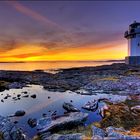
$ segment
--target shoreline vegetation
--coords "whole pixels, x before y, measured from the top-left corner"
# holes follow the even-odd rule
[[[68,115],[53,117],[53,118],[49,126],[44,124],[48,118],[44,118],[36,124],[36,120],[30,120],[30,124],[36,126],[38,130],[38,135],[33,138],[34,140],[57,139],[72,139],[104,139],[102,138],[110,139],[112,138],[117,140],[120,139],[140,139],[140,66],[127,65],[123,63],[115,63],[111,65],[107,65],[92,67],[84,67],[78,68],[60,69],[56,74],[48,73],[42,70],[30,71],[12,71],[0,70],[0,92],[11,89],[18,88],[22,88],[28,85],[32,84],[41,85],[45,89],[49,91],[65,92],[69,90],[78,94],[85,95],[97,95],[97,97],[102,94],[102,96],[98,98],[97,102],[88,102],[86,105],[89,109],[95,105],[99,102],[104,102],[105,105],[98,111],[102,114],[102,119],[100,122],[96,122],[86,127],[80,124],[86,119],[87,115],[86,113],[69,111]],[[24,136],[23,132],[18,129],[15,124],[14,124],[6,117],[0,117],[0,126],[2,125],[3,121],[8,122],[15,128],[12,132],[6,127],[3,126],[6,132],[0,128],[0,139],[7,140],[5,134],[6,133],[14,138],[17,137],[17,139],[15,140],[23,140],[28,138]],[[72,105],[67,104],[66,108],[70,110],[74,108]],[[118,95],[120,98],[112,98],[113,95]],[[73,124],[68,130],[66,129],[69,124]],[[108,94],[109,97],[103,96],[104,94]],[[75,122],[76,126],[72,127]],[[128,98],[121,98],[125,96]]]

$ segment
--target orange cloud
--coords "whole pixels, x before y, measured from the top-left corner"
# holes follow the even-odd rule
[[[96,45],[96,46],[93,44],[79,47],[71,48],[63,48],[54,50],[50,50],[46,48],[40,46],[29,44],[31,45],[22,44],[21,46],[14,49],[5,53],[0,53],[0,61],[51,61],[62,60],[60,61],[67,60],[101,60],[120,59],[124,59],[124,58],[127,54],[127,49],[126,45],[122,44],[119,44],[115,43],[117,44],[112,44]]]
[[[127,48],[122,41],[117,41],[120,39],[120,35],[118,39],[118,35],[111,32],[108,36],[107,36],[102,33],[98,34],[97,35],[97,37],[93,36],[97,33],[92,32],[85,32],[73,33],[62,30],[64,29],[56,23],[50,20],[46,17],[22,4],[20,3],[22,2],[12,1],[6,1],[11,5],[19,12],[33,19],[38,22],[43,23],[46,27],[50,26],[52,30],[48,30],[47,35],[48,35],[46,38],[46,32],[42,35],[39,34],[40,29],[35,33],[39,35],[35,38],[33,38],[30,34],[31,31],[27,29],[22,29],[26,31],[27,31],[27,35],[29,34],[25,40],[24,39],[24,35],[18,38],[20,38],[19,40],[15,37],[16,42],[11,42],[11,41],[5,44],[1,42],[0,51],[0,61],[46,61],[67,60],[97,60],[118,59],[123,59],[127,54]],[[21,42],[22,38],[24,41],[21,44]],[[61,32],[60,30],[56,29],[61,29]]]

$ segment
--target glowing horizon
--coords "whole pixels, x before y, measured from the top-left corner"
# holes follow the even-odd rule
[[[51,50],[51,51],[39,46],[40,47],[31,46],[34,48],[27,47],[27,45],[25,46],[19,47],[7,52],[4,54],[0,54],[0,62],[16,62],[21,61],[19,62],[36,61],[81,61],[85,61],[110,60],[119,60],[124,59],[124,58],[127,54],[127,50],[125,45],[119,46],[121,45],[114,45],[113,47],[107,46],[101,46],[93,47],[92,45],[87,47],[86,45],[86,47],[74,48],[69,48],[61,50]],[[122,49],[122,51],[119,50],[120,46]],[[108,49],[105,48],[108,47]],[[26,53],[27,52],[29,53]]]

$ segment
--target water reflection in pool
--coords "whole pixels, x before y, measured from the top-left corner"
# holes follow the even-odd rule
[[[12,114],[18,110],[24,110],[26,111],[26,115],[22,117],[16,118],[12,118],[19,121],[18,125],[23,128],[23,129],[30,137],[34,136],[36,132],[36,128],[30,128],[27,123],[28,119],[31,118],[41,118],[43,113],[45,113],[49,115],[51,113],[48,111],[57,111],[57,115],[61,115],[64,114],[65,110],[62,108],[62,104],[65,102],[70,102],[70,100],[74,100],[72,104],[83,112],[88,112],[89,114],[89,116],[86,122],[85,121],[85,125],[87,125],[95,121],[99,121],[101,118],[99,114],[98,116],[98,111],[94,112],[90,112],[80,108],[80,107],[88,101],[94,99],[95,95],[89,96],[91,95],[80,95],[69,91],[61,93],[59,92],[50,92],[46,90],[44,90],[42,86],[36,85],[30,85],[29,87],[25,87],[22,89],[13,89],[7,90],[3,92],[0,92],[0,100],[4,99],[4,97],[8,94],[12,96],[4,100],[4,102],[0,102],[0,115],[6,116]],[[21,94],[20,100],[14,100],[13,97],[17,97],[18,94]],[[31,95],[35,94],[36,94],[36,98],[31,98]],[[29,95],[29,97],[22,97],[26,95]],[[27,90],[27,94],[23,93]]]

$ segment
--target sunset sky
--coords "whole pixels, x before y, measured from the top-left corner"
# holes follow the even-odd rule
[[[135,20],[140,22],[140,1],[121,1],[117,2],[111,1],[68,1],[13,1],[0,1],[0,62],[25,61],[45,61],[68,60],[98,60],[123,59],[127,54],[127,40],[125,40],[123,36],[129,25]]]

